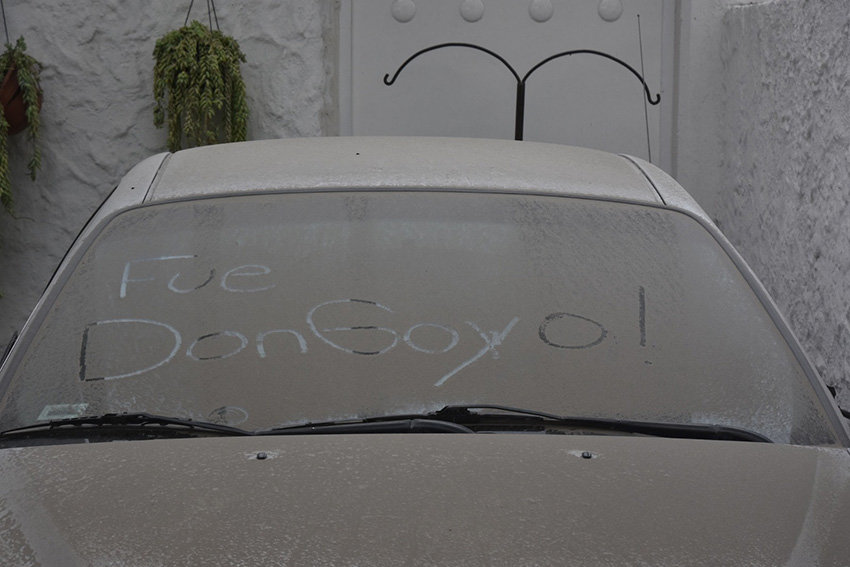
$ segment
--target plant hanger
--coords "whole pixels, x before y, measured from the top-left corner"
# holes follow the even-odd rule
[[[10,41],[5,12],[5,6],[3,0],[0,0],[0,11],[2,11],[3,26],[4,28],[6,41],[5,42],[7,45]]]
[[[217,31],[221,31],[219,24],[215,7],[214,0],[206,0],[207,8],[208,11],[209,27],[212,31],[213,22],[213,18],[215,22],[215,27]],[[195,0],[190,0],[190,2],[184,22],[184,27],[188,25],[190,14]]]

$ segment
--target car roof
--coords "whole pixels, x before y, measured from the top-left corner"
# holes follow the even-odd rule
[[[120,201],[137,201],[144,187],[144,201],[148,203],[188,198],[271,191],[360,190],[425,190],[523,192],[608,199],[680,208],[705,218],[705,214],[696,203],[673,179],[656,167],[640,159],[591,149],[536,142],[459,138],[385,137],[327,137],[270,140],[214,145],[154,156],[133,169],[122,181],[110,207],[122,208]],[[135,195],[124,194],[133,188]]]

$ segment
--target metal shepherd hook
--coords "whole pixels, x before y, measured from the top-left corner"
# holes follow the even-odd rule
[[[660,103],[660,93],[653,97],[646,82],[641,74],[627,63],[616,57],[600,51],[585,49],[566,51],[548,57],[533,66],[524,76],[520,77],[519,73],[508,63],[506,59],[495,52],[475,44],[458,42],[450,42],[436,45],[420,50],[405,60],[392,76],[386,74],[383,79],[385,85],[390,86],[394,83],[403,69],[416,58],[428,52],[449,47],[460,47],[474,49],[485,53],[497,59],[510,71],[516,81],[515,139],[522,140],[524,132],[524,115],[526,83],[530,76],[538,69],[549,62],[563,57],[581,54],[589,54],[605,58],[617,63],[631,72],[642,84],[646,99],[652,106]]]

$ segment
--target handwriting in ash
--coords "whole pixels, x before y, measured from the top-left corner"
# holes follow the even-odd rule
[[[251,349],[260,360],[269,356],[269,338],[274,337],[289,337],[299,353],[304,356],[310,352],[310,336],[320,344],[351,355],[379,357],[402,345],[414,351],[430,355],[447,354],[462,342],[461,330],[445,323],[418,322],[403,330],[370,324],[327,326],[317,324],[317,319],[333,320],[335,307],[353,304],[385,313],[395,313],[391,307],[380,302],[363,299],[335,299],[319,303],[308,309],[304,320],[309,333],[293,328],[266,329],[251,335],[235,330],[216,330],[189,340],[172,324],[147,318],[115,318],[96,321],[86,325],[81,334],[79,379],[86,382],[127,378],[144,374],[165,366],[181,355],[198,362],[227,359]],[[117,331],[128,332],[134,336],[141,332],[158,335],[157,342],[162,345],[154,359],[111,374],[91,372],[89,363],[91,335],[95,329],[101,329],[105,337],[114,336]],[[593,348],[603,343],[609,334],[604,325],[584,315],[558,311],[544,316],[537,328],[538,338],[552,348],[576,350]],[[232,293],[257,293],[275,288],[267,279],[251,280],[270,274],[271,268],[258,264],[246,264],[228,270],[218,279],[214,267],[194,284],[181,281],[185,278],[178,271],[168,279],[166,286],[170,292],[180,294],[192,293],[216,281],[223,290]],[[439,387],[467,368],[488,355],[495,359],[500,358],[499,350],[521,319],[513,315],[498,329],[486,329],[474,321],[464,321],[467,328],[465,335],[473,335],[480,344],[473,354],[449,370],[435,381],[434,386]],[[119,286],[119,299],[128,297],[130,286],[153,281],[156,276],[135,274],[143,265],[158,262],[193,259],[196,255],[174,255],[134,260],[125,264]],[[638,323],[640,346],[646,346],[646,295],[643,287],[638,287]],[[368,350],[345,346],[344,335],[368,333],[374,347]],[[582,329],[582,341],[571,343],[565,338],[571,328]],[[430,337],[426,344],[417,340],[417,335],[424,332]]]

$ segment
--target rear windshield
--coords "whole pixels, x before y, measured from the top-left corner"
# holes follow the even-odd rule
[[[2,398],[1,429],[59,417],[142,411],[257,428],[323,420],[434,410],[448,404],[502,404],[573,416],[730,425],[758,432],[778,442],[833,445],[835,438],[811,384],[773,322],[727,255],[701,225],[684,214],[643,206],[581,199],[520,195],[422,192],[344,192],[240,196],[145,206],[117,215],[86,250],[13,373]]]

